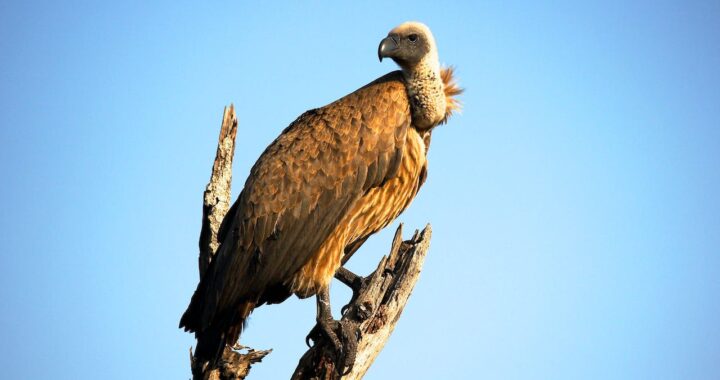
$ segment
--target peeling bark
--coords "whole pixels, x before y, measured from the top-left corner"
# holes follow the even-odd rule
[[[199,241],[199,264],[200,278],[204,275],[219,246],[218,233],[223,220],[229,209],[231,204],[232,163],[233,163],[238,122],[235,113],[234,107],[232,104],[224,109],[218,145],[210,179],[203,196],[203,212],[202,223]],[[273,350],[257,350],[250,349],[244,354],[226,347],[217,367],[202,367],[195,363],[193,355],[191,353],[191,369],[195,380],[238,380],[245,379],[252,364],[259,362]]]
[[[210,180],[204,192],[203,201],[203,213],[202,224],[199,241],[199,265],[200,277],[203,276],[218,248],[219,244],[217,236],[222,222],[230,207],[231,199],[232,165],[234,156],[235,144],[238,124],[233,104],[224,108],[223,117],[216,155],[214,162]]]

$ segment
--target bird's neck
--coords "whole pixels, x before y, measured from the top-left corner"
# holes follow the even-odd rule
[[[446,107],[446,99],[444,93],[444,86],[441,78],[438,60],[436,56],[421,61],[412,67],[402,69],[407,85],[408,96],[410,100],[413,123],[416,129],[423,130],[429,130],[438,124],[444,118]]]

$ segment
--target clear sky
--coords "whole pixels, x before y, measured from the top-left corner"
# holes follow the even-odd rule
[[[443,63],[455,65],[463,87],[465,111],[434,133],[428,181],[409,210],[399,217],[410,231],[432,222],[434,235],[424,271],[392,338],[367,375],[367,379],[717,379],[720,369],[720,3],[683,1],[503,2],[391,2],[275,4],[259,8],[228,2],[81,2],[3,1],[0,5],[0,237],[1,365],[6,379],[188,379],[188,350],[195,340],[176,326],[197,283],[197,246],[203,189],[209,178],[223,106],[234,101],[239,118],[234,194],[238,193],[252,163],[269,142],[302,111],[324,105],[395,68],[391,61],[377,62],[379,40],[400,21],[421,20],[433,28]],[[314,300],[293,300],[255,311],[242,343],[276,350],[252,370],[254,379],[287,379],[304,349],[304,336],[314,324]],[[387,250],[395,223],[365,245],[349,264],[352,270],[367,274]],[[337,282],[332,289],[337,310],[350,294]]]

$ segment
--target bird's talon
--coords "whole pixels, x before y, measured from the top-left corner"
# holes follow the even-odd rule
[[[342,351],[342,345],[340,339],[335,331],[341,323],[333,319],[319,319],[317,323],[306,337],[305,341],[309,348],[311,339],[316,344],[320,335],[325,336],[332,345],[336,352],[341,353]]]
[[[320,322],[318,322],[311,330],[307,335],[305,339],[305,342],[308,347],[308,348],[312,347],[311,340],[315,343],[317,343],[318,339],[318,337],[322,335],[323,334],[325,330],[324,329],[320,327]]]
[[[350,308],[351,303],[350,303],[346,305],[344,305],[341,309],[341,315],[344,317]]]
[[[342,351],[338,356],[338,362],[336,365],[338,372],[341,376],[344,376],[351,372],[353,368],[356,355],[359,333],[359,329],[352,323],[348,321],[341,321],[339,326],[342,338]]]
[[[341,309],[341,315],[345,315],[350,309],[351,305],[355,303],[359,297],[360,294],[365,287],[367,283],[370,276],[365,277],[357,275],[350,271],[344,267],[340,267],[337,271],[335,277],[350,288],[352,291],[352,295],[350,301],[345,305]]]

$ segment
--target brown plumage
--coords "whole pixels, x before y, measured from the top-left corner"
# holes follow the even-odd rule
[[[200,282],[180,323],[186,330],[196,332],[198,339],[196,358],[207,361],[216,360],[225,344],[233,344],[238,338],[244,322],[254,308],[266,303],[280,303],[292,294],[305,298],[327,288],[336,271],[368,237],[393,221],[410,203],[426,178],[427,170],[426,156],[431,129],[460,107],[454,97],[462,91],[454,84],[452,69],[439,70],[439,66],[433,71],[441,89],[442,111],[415,112],[418,104],[410,89],[414,82],[409,74],[412,59],[403,58],[403,71],[392,72],[326,106],[306,112],[291,124],[263,153],[253,167],[242,191],[225,220],[219,234],[221,245],[213,261]],[[433,37],[425,25],[410,22],[394,29],[389,36],[422,33],[421,37],[428,39],[437,59]],[[381,53],[398,61],[392,52],[402,51],[399,47],[389,53]],[[418,83],[418,89],[429,88],[426,82]],[[432,92],[426,99],[434,99]]]

